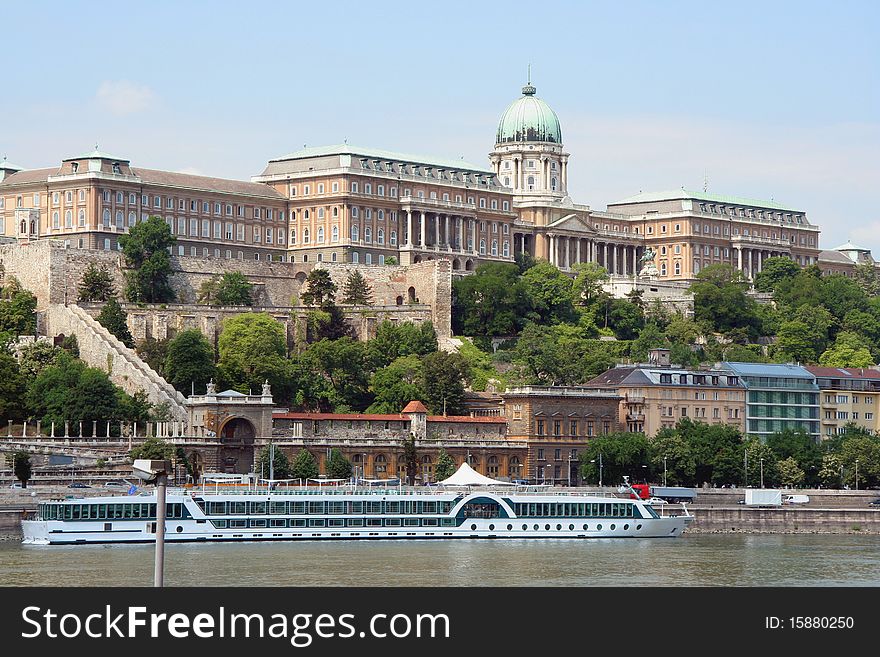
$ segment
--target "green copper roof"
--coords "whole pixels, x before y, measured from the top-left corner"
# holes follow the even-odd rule
[[[21,171],[25,169],[24,167],[18,166],[8,162],[6,155],[0,161],[0,169],[16,171]]]
[[[859,246],[854,245],[849,239],[846,243],[833,249],[835,251],[857,251],[870,252],[870,249]]]
[[[640,193],[613,203],[609,203],[608,207],[627,204],[653,202],[669,200],[689,199],[700,201],[705,201],[730,205],[737,205],[795,212],[803,212],[801,210],[784,206],[774,201],[763,200],[732,196],[726,196],[679,189],[680,190],[655,192]]]
[[[512,102],[504,112],[499,122],[496,137],[496,144],[514,142],[548,142],[561,144],[562,140],[560,123],[556,114],[545,102],[535,96],[536,88],[529,83],[522,90],[523,96]]]
[[[96,146],[95,150],[91,152],[72,157],[66,158],[62,161],[80,160],[85,159],[101,159],[112,160],[122,162],[128,162],[128,158],[120,158],[104,152],[99,151]]]
[[[449,169],[474,171],[481,173],[494,173],[494,171],[484,166],[479,166],[460,160],[446,159],[429,156],[415,155],[377,149],[352,146],[347,143],[327,146],[315,147],[308,147],[281,157],[274,158],[269,162],[277,162],[289,160],[344,154],[369,158],[433,166]]]

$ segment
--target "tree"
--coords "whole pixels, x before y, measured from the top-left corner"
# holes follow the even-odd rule
[[[371,403],[372,397],[369,388],[369,369],[367,365],[366,350],[363,343],[348,336],[337,340],[323,340],[310,346],[300,356],[300,361],[312,370],[314,374],[324,379],[325,383],[321,404],[325,408],[339,412],[354,410],[362,411]]]
[[[27,484],[32,475],[32,465],[30,459],[30,454],[24,450],[17,450],[7,457],[7,463],[11,466],[14,475],[22,484],[22,488],[27,488]]]
[[[573,305],[574,298],[571,279],[555,266],[545,261],[540,261],[522,274],[521,279],[532,307],[537,316],[535,320],[542,324],[552,324],[573,321],[576,316]]]
[[[240,313],[224,320],[218,342],[219,359],[218,368],[223,384],[241,392],[259,388],[267,379],[277,393],[285,389],[287,365],[285,357],[287,349],[284,326],[266,313]]]
[[[84,302],[105,302],[116,295],[112,276],[106,266],[98,267],[95,263],[91,263],[84,272],[78,290],[79,294],[78,299]]]
[[[768,487],[773,487],[779,484],[780,477],[777,458],[772,449],[758,438],[750,437],[745,443],[745,450],[748,456],[748,465],[747,480],[749,485],[753,487],[763,486]]]
[[[453,459],[444,448],[441,447],[439,451],[435,471],[436,481],[442,481],[455,473],[456,469],[455,463]]]
[[[302,301],[305,305],[314,306],[312,305],[323,306],[335,303],[335,294],[337,290],[336,286],[333,282],[328,270],[321,268],[315,268],[309,274],[306,281],[307,287],[307,291],[300,296]]]
[[[387,366],[376,371],[371,378],[371,389],[374,395],[374,400],[365,412],[384,414],[399,413],[408,402],[415,400],[424,401],[426,396],[422,384],[424,377],[424,371],[422,360],[416,355],[409,355],[397,359]]]
[[[0,336],[6,333],[6,341],[22,335],[34,335],[36,331],[36,315],[35,311],[37,303],[36,297],[28,291],[22,288],[14,276],[2,290],[2,298],[0,298]]]
[[[650,477],[652,470],[650,466],[652,462],[650,441],[641,433],[630,433],[622,432],[597,436],[589,441],[580,458],[580,470],[582,478],[586,481],[599,483],[600,453],[602,465],[602,482],[621,483],[624,476],[628,476],[631,481],[642,480]],[[650,467],[642,468],[643,464]]]
[[[580,305],[590,307],[599,302],[607,295],[603,288],[603,284],[610,278],[606,269],[596,263],[577,263],[573,268],[576,275],[572,283],[575,301]]]
[[[873,262],[860,262],[855,265],[853,274],[853,278],[869,298],[880,296],[880,278],[876,272],[876,268]]]
[[[353,472],[353,467],[351,462],[343,456],[342,452],[337,448],[333,448],[330,453],[330,456],[327,462],[326,467],[328,477],[336,479],[350,479]]]
[[[387,366],[397,358],[409,355],[416,355],[420,356],[437,351],[438,347],[436,332],[431,322],[423,322],[417,325],[411,322],[393,323],[385,319],[377,328],[375,337],[367,342],[367,352],[372,368],[376,369]]]
[[[118,302],[115,297],[111,297],[104,305],[100,313],[97,318],[97,321],[122,342],[126,346],[130,348],[134,348],[134,340],[127,326],[127,315]]]
[[[504,336],[516,334],[532,311],[531,303],[524,284],[520,279],[520,270],[515,264],[492,262],[479,265],[473,275],[460,278],[453,281],[453,307],[452,320],[455,333],[470,336]]]
[[[137,459],[162,460],[173,461],[176,457],[176,449],[174,445],[160,438],[151,436],[147,438],[140,445],[133,447],[129,454],[129,458],[133,461]]]
[[[398,261],[396,257],[394,256],[390,256],[385,259],[385,264],[390,266],[397,265]]]
[[[761,271],[756,274],[754,278],[754,285],[755,289],[761,292],[774,292],[779,282],[796,276],[800,271],[800,266],[788,257],[771,257],[764,260]]]
[[[249,281],[245,275],[238,271],[232,272],[225,272],[219,281],[216,292],[216,301],[218,305],[229,306],[251,306],[253,303],[252,295],[253,291],[253,286]]]
[[[355,305],[370,305],[372,300],[372,289],[365,277],[361,274],[359,270],[355,270],[348,273],[344,286],[344,290],[343,303]]]
[[[638,335],[632,342],[630,349],[630,354],[634,362],[646,362],[650,350],[667,345],[663,331],[654,322],[647,322]]]
[[[331,303],[326,303],[318,309],[307,311],[307,341],[312,342],[320,341],[325,339],[334,340],[344,337],[354,337],[354,333],[345,318],[344,312],[337,306]]]
[[[417,472],[418,472],[418,460],[415,435],[411,433],[408,437],[403,440],[404,454],[404,458],[406,469],[406,478],[408,485],[414,485]]]
[[[136,344],[136,352],[144,362],[160,375],[164,377],[165,373],[165,365],[170,339],[156,340],[150,337]]]
[[[317,478],[319,472],[317,462],[314,456],[305,449],[301,449],[292,462],[290,470],[290,477],[305,480]]]
[[[275,479],[286,479],[292,477],[292,466],[287,456],[282,449],[277,447],[273,450],[268,446],[262,448],[258,455],[257,468],[265,479],[271,476]],[[274,459],[271,455],[274,450]]]
[[[148,220],[137,224],[130,229],[128,234],[121,235],[119,240],[129,271],[126,272],[126,298],[130,301],[141,303],[160,303],[173,301],[175,297],[170,281],[172,270],[168,249],[176,244],[176,239],[167,223],[161,217],[151,216]]]
[[[425,402],[430,411],[435,414],[456,415],[463,413],[464,382],[469,378],[469,369],[465,360],[458,354],[438,351],[427,355],[423,359],[423,372],[422,387],[425,392]]]
[[[634,340],[644,328],[644,314],[641,307],[637,304],[625,299],[610,299],[605,306],[604,318],[605,326],[611,328],[618,340]]]
[[[780,464],[787,459],[793,459],[795,465],[804,472],[804,476],[808,483],[813,484],[818,483],[818,475],[822,462],[822,454],[820,446],[816,443],[815,439],[804,431],[787,428],[769,435],[766,444],[772,451],[777,460]]]
[[[33,379],[47,367],[55,364],[63,350],[47,341],[40,340],[23,346],[19,352],[19,362],[22,374],[29,378]]]
[[[17,360],[12,355],[0,350],[0,418],[6,420],[21,421],[27,417],[25,398],[27,391],[27,380]]]
[[[217,369],[214,363],[214,352],[211,344],[198,329],[190,329],[181,332],[168,342],[166,359],[164,365],[164,376],[176,389],[183,393],[188,393],[194,389],[199,393],[204,391],[208,382],[217,376]]]
[[[801,486],[805,478],[805,473],[798,465],[797,461],[793,457],[789,457],[778,462],[779,480],[783,486],[795,488]]]
[[[876,362],[869,349],[869,345],[859,335],[841,330],[833,345],[823,352],[819,358],[819,364],[826,367],[849,368],[864,368],[873,367]]]
[[[744,329],[749,338],[757,337],[760,325],[756,310],[756,302],[746,294],[749,286],[741,272],[726,264],[708,266],[698,274],[690,289],[694,298],[695,321],[710,330],[725,333],[738,328]]]
[[[814,363],[818,360],[817,345],[817,336],[812,327],[799,320],[793,320],[782,324],[779,330],[776,345],[783,359],[804,363]]]
[[[220,277],[215,275],[201,283],[197,299],[197,304],[208,305],[218,305],[217,296],[218,289],[219,287]]]

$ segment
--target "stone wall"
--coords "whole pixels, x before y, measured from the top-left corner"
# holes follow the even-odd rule
[[[340,299],[347,274],[356,269],[366,277],[373,289],[373,304],[383,307],[420,305],[429,307],[430,317],[441,340],[451,336],[451,264],[449,260],[437,260],[406,266],[360,265],[336,263],[299,263],[220,259],[211,257],[172,256],[171,261],[175,272],[170,280],[178,301],[187,306],[196,302],[201,285],[213,277],[231,271],[241,271],[254,285],[255,306],[276,308],[288,313],[293,301],[300,298],[308,272],[315,266],[327,268],[340,290]],[[43,310],[51,303],[71,303],[77,300],[79,281],[90,264],[107,267],[120,294],[124,288],[124,262],[120,252],[66,248],[59,240],[38,240],[24,244],[0,245],[0,261],[7,276],[15,276],[37,297],[39,310]],[[420,314],[425,308],[414,309]],[[405,310],[394,311],[405,315]]]

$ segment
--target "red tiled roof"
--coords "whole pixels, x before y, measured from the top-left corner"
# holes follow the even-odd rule
[[[851,379],[866,379],[875,380],[880,379],[880,370],[869,368],[840,368],[813,366],[805,366],[806,370],[815,376],[826,378]]]
[[[427,414],[428,412],[427,408],[419,401],[415,400],[408,403],[402,411],[403,414],[414,413],[420,413]]]
[[[359,414],[355,413],[345,414],[297,412],[273,414],[273,419],[316,420],[361,421],[409,421],[409,417],[402,414]],[[507,422],[506,418],[499,416],[482,416],[478,417],[464,416],[428,416],[427,422],[468,423],[491,423],[498,424]]]

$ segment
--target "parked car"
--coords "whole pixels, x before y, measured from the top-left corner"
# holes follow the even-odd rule
[[[869,501],[869,505],[876,506],[880,506],[880,497],[876,498],[870,502]]]
[[[123,480],[110,480],[105,483],[104,486],[106,488],[121,489],[126,491],[130,489],[132,485],[130,482]]]
[[[69,485],[68,484],[68,488],[91,488],[91,486],[81,482],[74,482]]]
[[[660,498],[656,497],[652,497],[648,499],[647,498],[646,503],[650,505],[664,505],[668,503],[665,499]]]
[[[23,489],[24,487],[22,483],[20,482],[15,482],[8,487],[11,489]]]
[[[809,503],[810,499],[808,495],[796,494],[798,495],[788,495],[783,499],[784,503],[789,504],[804,504]]]

